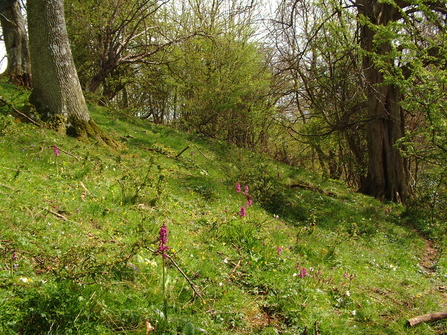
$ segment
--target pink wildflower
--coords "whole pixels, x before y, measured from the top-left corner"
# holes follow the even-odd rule
[[[249,186],[247,185],[245,185],[244,192],[245,195],[248,195],[249,193]]]
[[[246,207],[249,207],[253,205],[253,200],[250,198],[247,200]]]
[[[302,278],[306,277],[308,275],[307,273],[307,269],[303,267],[303,269],[302,267],[298,276]]]
[[[163,258],[167,259],[167,253],[169,249],[169,246],[167,245],[168,241],[168,230],[166,224],[163,224],[159,232],[159,246],[157,252],[162,254]]]
[[[239,193],[241,192],[241,185],[242,184],[238,183],[236,185],[236,192]]]
[[[59,149],[55,144],[53,147],[54,153],[56,157],[59,156]]]
[[[241,217],[245,217],[246,215],[246,209],[243,205],[240,210],[240,215]]]
[[[284,249],[280,246],[277,247],[277,252],[278,256],[280,256],[283,250]]]

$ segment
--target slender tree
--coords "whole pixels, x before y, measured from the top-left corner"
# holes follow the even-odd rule
[[[276,55],[275,70],[278,86],[282,87],[281,112],[277,114],[277,119],[299,146],[301,160],[318,164],[323,173],[333,178],[343,178],[352,186],[357,187],[361,184],[362,174],[365,168],[366,151],[364,138],[366,107],[361,63],[356,44],[356,29],[355,16],[343,15],[335,15],[332,6],[324,7],[314,2],[302,1],[296,4],[292,14],[289,3],[283,2],[277,11],[277,17],[269,35],[274,39],[272,43],[276,46]]]
[[[3,32],[8,64],[7,66],[6,73],[9,77],[11,83],[18,85],[30,87],[31,85],[31,78],[30,57],[28,45],[28,38],[25,26],[25,21],[22,15],[20,5],[18,0],[0,0],[0,20]]]
[[[69,23],[69,32],[73,39],[73,51],[75,62],[80,65],[80,72],[81,82],[86,91],[92,94],[100,94],[102,103],[106,104],[113,99],[130,84],[134,82],[135,76],[139,76],[143,66],[149,66],[159,62],[158,54],[163,52],[170,46],[194,35],[182,36],[175,34],[175,27],[166,28],[169,24],[169,20],[163,13],[163,9],[169,0],[158,1],[146,0],[105,0],[100,3],[96,1],[87,0],[80,2],[73,2],[67,5],[67,13],[71,19]]]

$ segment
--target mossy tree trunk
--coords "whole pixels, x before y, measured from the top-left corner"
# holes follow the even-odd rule
[[[395,59],[390,57],[392,41],[384,39],[379,41],[376,37],[377,26],[386,27],[390,22],[397,21],[400,17],[400,11],[392,5],[374,0],[357,0],[358,13],[369,19],[367,23],[360,26],[360,41],[362,49],[366,51],[363,61],[363,66],[365,78],[368,89],[368,112],[369,120],[367,130],[368,154],[368,173],[361,186],[360,191],[377,198],[398,202],[405,202],[409,195],[409,176],[407,162],[397,146],[398,140],[405,136],[405,114],[400,104],[404,97],[395,83],[385,83],[383,72],[375,63],[374,57],[386,59],[391,69],[394,65]]]
[[[93,138],[104,142],[109,145],[116,146],[116,142],[100,129],[91,118],[84,98],[72,56],[65,21],[63,0],[28,0],[27,6],[31,61],[32,65],[33,90],[29,100],[34,105],[44,121],[48,121],[52,128],[60,133],[71,135],[82,140]]]
[[[22,15],[20,5],[18,0],[0,0],[0,20],[2,28],[8,63],[6,73],[9,77],[10,82],[16,85],[31,87],[31,74],[30,57],[28,45],[28,38],[25,26],[25,21]]]

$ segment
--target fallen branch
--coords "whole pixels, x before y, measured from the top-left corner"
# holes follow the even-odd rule
[[[83,183],[84,182],[80,181],[80,184],[82,188],[83,188],[85,192],[81,195],[81,198],[84,202],[85,200],[85,195],[87,194],[91,196],[92,196],[91,192],[89,191]]]
[[[156,148],[150,148],[142,146],[141,146],[143,149],[154,152],[164,155],[169,158],[171,158],[173,157],[169,154],[161,151],[160,149]]]
[[[295,184],[292,184],[288,186],[291,188],[296,188],[307,189],[321,194],[325,192],[324,191],[315,186],[311,184],[306,184],[299,183]]]
[[[5,184],[0,183],[0,186],[7,188],[13,191],[17,191],[17,190]]]
[[[210,158],[209,158],[201,152],[197,146],[195,147],[198,152],[205,158],[208,160],[210,160]]]
[[[445,312],[438,312],[417,316],[408,320],[409,325],[412,327],[421,323],[426,322],[430,322],[439,320],[447,318],[447,311],[443,311]]]
[[[52,214],[61,219],[65,221],[70,221],[63,215],[58,213],[51,210],[47,208],[46,209],[47,211]]]
[[[16,113],[20,115],[22,117],[26,119],[30,122],[39,127],[42,127],[41,124],[40,124],[25,114],[20,111],[16,108],[9,102],[2,97],[0,97],[0,101],[1,101],[7,105],[9,107]]]
[[[76,160],[81,161],[79,160],[81,159],[76,156],[67,151],[64,150],[60,148],[58,148],[59,150],[60,151],[75,158]]]
[[[239,268],[241,264],[241,260],[239,260],[237,264],[233,262],[232,263],[234,267],[232,271],[231,270],[231,274],[234,274],[238,268]]]
[[[177,158],[181,155],[188,149],[190,148],[189,144],[188,146],[184,148],[181,152],[176,155],[175,158]]]
[[[10,168],[2,166],[0,166],[2,168],[10,170],[16,171],[19,169]]]
[[[173,259],[171,256],[165,253],[164,255],[169,259],[176,268],[183,276],[187,281],[194,292],[198,297],[200,297],[203,302],[205,302],[204,298],[201,296],[200,292],[198,292],[195,285],[189,278],[182,270],[178,265]],[[153,253],[157,253],[157,251],[152,249],[148,247],[144,247]]]

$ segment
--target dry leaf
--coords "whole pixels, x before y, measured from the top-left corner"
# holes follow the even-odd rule
[[[146,319],[145,321],[146,329],[146,334],[148,334],[152,331],[156,329],[150,324],[152,323],[148,322],[150,321]]]

